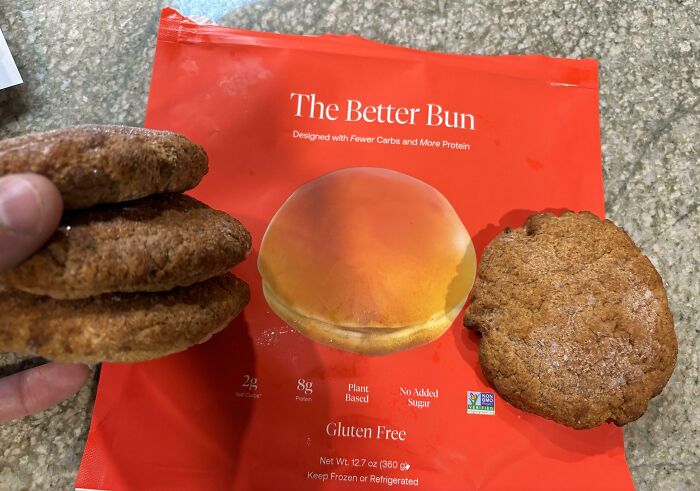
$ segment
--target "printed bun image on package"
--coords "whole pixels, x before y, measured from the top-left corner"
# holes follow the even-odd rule
[[[439,191],[424,182],[400,172],[380,168],[356,167],[331,172],[302,185],[284,203],[270,222],[261,244],[258,265],[263,281],[263,293],[270,308],[292,327],[311,340],[339,349],[366,355],[383,355],[403,351],[427,344],[441,336],[449,327],[464,305],[474,280],[476,257],[470,236],[451,204]]]

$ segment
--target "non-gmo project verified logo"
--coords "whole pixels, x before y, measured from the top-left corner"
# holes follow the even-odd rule
[[[489,392],[485,392],[467,391],[467,414],[476,414],[495,415],[495,401],[494,394]]]

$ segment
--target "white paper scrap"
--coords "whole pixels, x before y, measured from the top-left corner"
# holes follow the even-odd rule
[[[18,70],[15,64],[4,37],[0,29],[0,90],[12,86],[19,84],[23,82]]]

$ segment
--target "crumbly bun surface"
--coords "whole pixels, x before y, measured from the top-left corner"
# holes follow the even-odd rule
[[[249,300],[249,286],[229,273],[201,283],[167,292],[110,294],[79,300],[57,300],[46,297],[39,297],[0,287],[0,350],[42,356],[56,361],[90,363],[106,361],[117,362],[134,362],[152,359],[183,350],[206,339],[223,328],[238,315]]]
[[[66,209],[86,208],[99,203],[111,203],[135,199],[158,193],[183,192],[196,186],[208,170],[208,159],[203,149],[183,136],[172,132],[113,125],[83,125],[17,137],[0,141],[0,176],[13,173],[37,173],[43,175],[55,183],[62,195]]]
[[[244,259],[251,246],[251,236],[240,222],[223,212],[214,210],[188,195],[159,195],[126,203],[96,206],[90,209],[65,212],[59,229],[42,249],[16,267],[0,275],[0,281],[13,288],[38,295],[46,295],[59,299],[77,299],[113,292],[137,292],[166,291],[178,286],[187,286],[221,274]]]
[[[637,419],[645,412],[648,401],[661,392],[676,364],[677,344],[673,322],[662,280],[652,264],[621,228],[590,213],[566,212],[559,217],[544,212],[531,216],[523,227],[502,232],[484,249],[464,324],[481,332],[480,363],[485,376],[504,399],[521,409],[575,428],[590,428],[609,421],[622,425]]]

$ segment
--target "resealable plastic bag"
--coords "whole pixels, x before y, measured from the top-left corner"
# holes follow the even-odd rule
[[[254,236],[252,255],[233,271],[251,286],[252,300],[241,316],[203,345],[148,363],[103,365],[90,431],[76,486],[90,489],[247,490],[338,489],[508,490],[525,489],[633,489],[624,454],[622,430],[610,424],[581,432],[521,411],[503,401],[483,377],[478,362],[479,336],[462,328],[463,303],[474,275],[470,250],[478,258],[485,245],[506,226],[518,227],[532,211],[571,209],[604,214],[598,115],[597,66],[594,60],[553,59],[541,56],[459,56],[388,46],[351,36],[298,36],[246,31],[196,23],[167,8],[161,17],[145,126],[178,131],[204,147],[210,158],[210,172],[191,195],[240,219]],[[444,266],[425,261],[423,283],[410,276],[416,253],[447,262],[461,246],[465,260],[457,264],[444,311],[429,317]],[[403,271],[413,280],[410,300],[406,282],[387,280]],[[409,315],[419,316],[420,329],[404,319]]]

